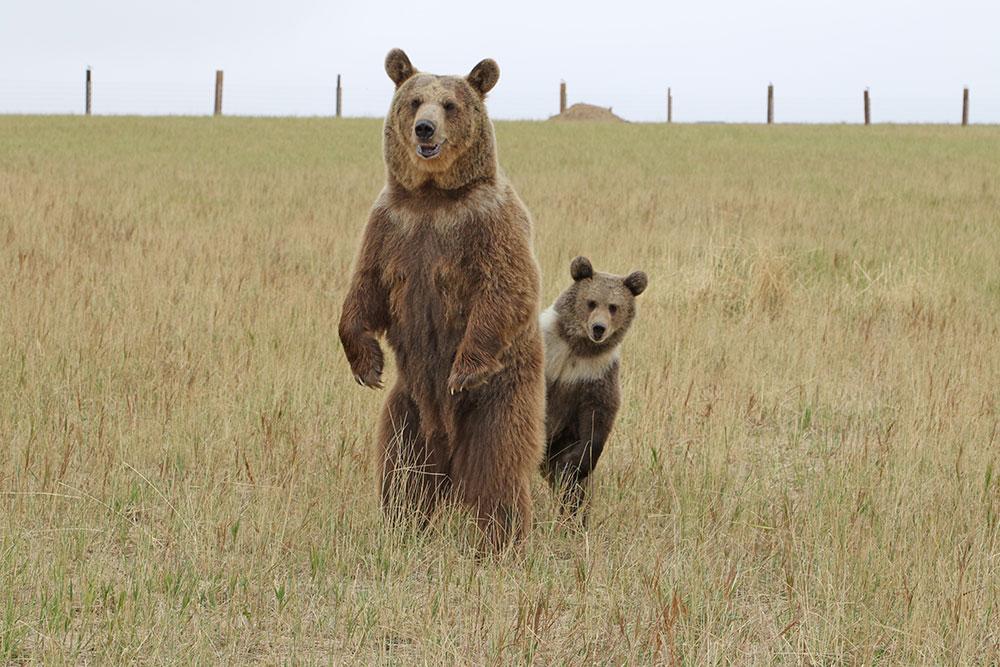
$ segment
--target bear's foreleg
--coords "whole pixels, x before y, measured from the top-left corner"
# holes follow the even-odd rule
[[[341,342],[356,381],[363,386],[381,389],[384,360],[378,336],[386,331],[390,323],[389,316],[388,293],[381,281],[378,254],[380,242],[378,230],[379,217],[373,213],[366,228],[350,285],[342,310],[338,331]]]
[[[447,388],[452,395],[483,385],[504,368],[503,357],[516,337],[523,336],[537,317],[539,289],[538,271],[527,238],[518,234],[504,239],[494,239],[490,245],[495,256],[482,260],[481,289],[472,301],[465,332],[452,365]],[[525,212],[518,210],[511,213],[516,216],[523,216]]]

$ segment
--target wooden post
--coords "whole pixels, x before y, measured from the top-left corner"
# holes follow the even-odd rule
[[[767,124],[773,124],[774,114],[773,84],[769,84],[767,91]]]
[[[85,115],[92,115],[92,71],[89,66],[86,71],[85,88]]]
[[[864,91],[863,99],[864,101],[864,121],[865,125],[871,125],[870,108],[870,95],[869,90],[867,87]]]
[[[672,93],[671,88],[668,87],[667,102],[667,123],[672,123]]]
[[[341,76],[339,73],[337,76],[336,99],[336,117],[339,118],[342,116],[342,93]]]
[[[218,116],[222,115],[223,87],[223,70],[216,70],[215,87],[214,116]]]
[[[962,122],[962,126],[967,126],[969,119],[969,88],[965,87],[963,91],[963,99]]]
[[[560,114],[565,112],[567,105],[566,84],[564,80],[560,84],[560,97],[559,106]]]

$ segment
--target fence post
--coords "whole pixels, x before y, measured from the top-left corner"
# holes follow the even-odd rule
[[[562,81],[560,84],[560,97],[559,106],[560,114],[565,112],[567,104],[566,86],[566,82]]]
[[[337,75],[336,98],[336,117],[341,119],[342,113],[342,94],[341,75],[339,74]]]
[[[769,83],[767,91],[767,124],[773,124],[774,114],[773,116],[774,108],[773,85]]]
[[[214,115],[218,116],[222,115],[223,75],[223,70],[216,70],[215,85]]]
[[[92,115],[92,71],[89,66],[86,71],[85,88],[85,115]]]
[[[969,88],[966,86],[963,90],[963,99],[962,122],[962,126],[967,126],[969,118]]]
[[[672,123],[672,91],[670,87],[668,87],[667,100],[667,123]]]
[[[864,91],[864,122],[865,126],[870,125],[871,121],[870,114],[870,93],[868,87]]]

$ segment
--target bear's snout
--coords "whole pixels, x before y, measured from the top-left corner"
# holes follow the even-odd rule
[[[434,135],[436,131],[436,125],[430,120],[422,119],[417,121],[414,127],[415,136],[422,141],[429,141]]]
[[[608,328],[604,325],[599,323],[595,323],[592,327],[592,336],[595,341],[600,341],[604,336]]]

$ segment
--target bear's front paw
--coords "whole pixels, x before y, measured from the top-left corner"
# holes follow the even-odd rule
[[[359,346],[355,355],[349,355],[349,359],[354,378],[359,385],[370,388],[379,389],[383,387],[382,379],[383,365],[383,353],[377,339],[370,337]]]
[[[453,366],[448,382],[448,390],[451,395],[476,388],[486,383],[491,376],[501,369],[501,365],[495,361],[488,363],[473,364],[468,362],[462,363],[461,357]]]
[[[381,376],[381,369],[372,369],[363,374],[356,374],[355,377],[356,382],[361,386],[376,389],[380,389],[384,387]]]

